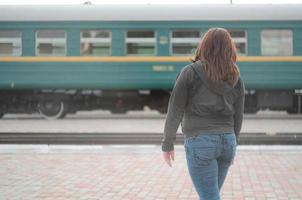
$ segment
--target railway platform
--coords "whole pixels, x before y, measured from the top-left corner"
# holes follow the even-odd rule
[[[13,143],[17,144],[24,143],[53,144],[147,144],[159,144],[163,136],[163,132],[165,120],[165,115],[149,112],[136,112],[120,115],[97,111],[95,112],[84,112],[79,114],[67,116],[65,119],[55,120],[47,120],[43,119],[37,115],[8,115],[0,120],[0,143]],[[273,112],[275,113],[245,114],[244,117],[239,144],[302,144],[302,115],[290,115]],[[177,133],[176,144],[183,144],[183,136],[180,125]]]
[[[17,133],[35,132],[46,133],[68,133],[72,132],[79,133],[162,133],[166,115],[156,113],[158,112],[136,111],[128,112],[128,114],[110,114],[110,112],[102,111],[90,111],[88,112],[79,112],[79,114],[67,115],[67,118],[56,120],[46,120],[35,114],[27,115],[21,115],[9,114],[0,120],[0,132]],[[258,114],[244,114],[243,118],[242,133],[265,133],[269,135],[273,135],[277,133],[302,133],[302,115],[289,115],[282,112],[268,112],[258,112]],[[179,126],[177,133],[181,133],[181,126]]]
[[[175,145],[175,160],[170,168],[164,161],[161,153],[160,146],[156,145],[30,145],[23,145],[1,144],[0,149],[0,200],[67,200],[71,199],[100,200],[197,200],[198,196],[193,187],[186,165],[184,147],[180,145]],[[222,200],[302,200],[302,146],[290,146],[238,145],[234,163],[231,167],[221,191]]]

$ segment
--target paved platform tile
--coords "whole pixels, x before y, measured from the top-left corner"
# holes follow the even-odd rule
[[[18,200],[37,199],[66,200],[70,199],[133,200],[198,200],[197,196],[190,179],[185,161],[185,154],[182,148],[177,148],[175,160],[172,168],[165,164],[160,151],[155,151],[144,154],[142,148],[137,148],[138,154],[120,148],[120,154],[117,150],[114,154],[103,154],[94,152],[82,154],[78,153],[69,153],[65,154],[59,153],[0,153],[0,200],[14,199]],[[287,153],[283,150],[278,154],[278,150],[272,151],[263,151],[243,150],[237,152],[235,163],[231,167],[223,188],[221,192],[223,200],[287,200],[302,199],[302,153]]]

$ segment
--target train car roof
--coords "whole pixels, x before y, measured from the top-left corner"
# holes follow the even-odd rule
[[[79,5],[4,5],[0,6],[0,21],[185,21],[197,21],[218,20],[223,21],[254,20],[302,20],[302,4],[240,4],[198,4],[200,5],[192,4],[180,5],[175,4],[171,5],[157,4],[137,4],[133,5],[121,4],[90,5],[84,4]]]

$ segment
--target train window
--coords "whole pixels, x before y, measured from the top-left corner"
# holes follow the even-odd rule
[[[154,55],[155,53],[155,45],[156,41],[155,32],[151,30],[134,30],[132,31],[127,31],[126,38],[126,54],[129,55]]]
[[[101,30],[84,30],[82,31],[81,32],[81,55],[88,56],[107,56],[111,54],[111,35],[109,31]]]
[[[22,40],[21,35],[21,31],[15,30],[0,30],[0,56],[21,56],[22,49],[21,46]]]
[[[170,51],[172,55],[190,55],[194,54],[199,42],[201,37],[200,32],[199,30],[176,30],[171,32],[171,40],[170,45],[171,43],[170,49],[171,47]]]
[[[36,55],[41,56],[65,56],[66,54],[66,32],[62,30],[40,30],[36,32]]]
[[[235,44],[237,50],[237,54],[240,55],[246,55],[247,41],[247,36],[246,31],[242,30],[236,30],[228,29],[228,31],[230,34]]]
[[[266,30],[262,30],[261,33],[261,53],[262,55],[271,56],[291,56],[293,53],[293,35],[291,30],[278,30],[268,29]]]

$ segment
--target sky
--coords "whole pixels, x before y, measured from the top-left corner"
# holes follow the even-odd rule
[[[89,1],[93,4],[228,4],[232,1],[234,5],[235,4],[302,4],[302,0],[186,0],[151,0],[91,0]],[[40,5],[49,5],[54,4],[58,5],[71,4],[81,4],[90,0],[34,0],[0,0],[0,5],[35,5],[33,4]]]

